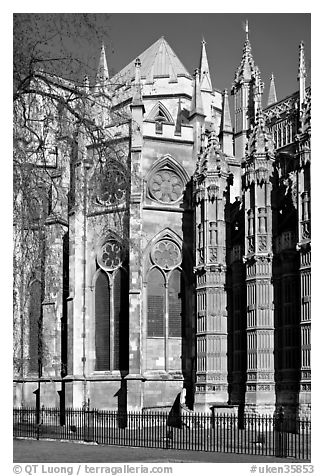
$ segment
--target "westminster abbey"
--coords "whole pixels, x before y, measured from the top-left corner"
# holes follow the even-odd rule
[[[309,414],[311,401],[310,338],[310,118],[311,90],[307,85],[303,42],[296,51],[296,72],[299,89],[283,99],[277,99],[274,76],[265,90],[246,27],[242,58],[229,90],[219,91],[212,86],[206,44],[202,41],[199,65],[192,76],[163,36],[117,74],[110,77],[105,49],[102,45],[95,85],[85,79],[83,86],[97,120],[107,121],[111,147],[100,155],[81,128],[75,132],[72,150],[55,145],[50,171],[57,200],[51,200],[42,235],[42,267],[23,264],[27,280],[15,289],[16,296],[14,398],[15,406],[34,406],[36,389],[42,405],[108,409],[147,410],[170,409],[180,392],[187,409],[204,412],[217,407],[219,412],[230,413],[240,409],[247,413],[273,414],[279,407],[288,413]],[[103,105],[109,100],[116,121],[101,117],[96,108]]]

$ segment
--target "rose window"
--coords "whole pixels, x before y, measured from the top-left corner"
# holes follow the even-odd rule
[[[126,182],[124,174],[119,170],[113,167],[110,169],[105,171],[102,175],[102,177],[98,178],[99,185],[98,188],[97,201],[102,204],[106,205],[110,205],[120,201],[125,197],[126,193]]]
[[[154,248],[152,254],[152,258],[154,263],[165,269],[169,269],[175,267],[181,263],[181,253],[179,247],[173,242],[164,240],[157,243]]]
[[[150,192],[152,197],[159,201],[167,203],[173,202],[177,201],[180,197],[182,193],[183,189],[183,184],[179,176],[171,170],[162,170],[154,174],[154,175],[150,181]]]
[[[122,251],[120,243],[114,240],[108,240],[102,247],[98,256],[98,262],[103,268],[111,270],[117,268],[121,264],[122,258]]]

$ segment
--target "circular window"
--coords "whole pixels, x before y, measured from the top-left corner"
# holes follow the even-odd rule
[[[105,168],[96,176],[97,186],[97,202],[103,205],[112,205],[123,200],[125,197],[127,184],[126,180],[125,175],[119,168],[111,164],[110,165],[106,164]]]
[[[115,240],[111,239],[104,244],[101,248],[100,252],[98,254],[98,262],[101,267],[107,270],[112,270],[117,268],[121,264],[122,260],[122,249],[120,243]]]
[[[163,268],[168,269],[173,268],[181,263],[181,252],[178,246],[174,242],[167,240],[162,240],[157,243],[154,247],[151,254],[153,262]]]
[[[161,202],[168,203],[175,202],[181,197],[183,189],[183,185],[182,181],[178,175],[174,172],[167,169],[156,172],[150,180],[149,186],[150,194],[153,198]]]

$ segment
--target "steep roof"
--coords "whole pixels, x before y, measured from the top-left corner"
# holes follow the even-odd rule
[[[156,77],[168,77],[172,80],[176,81],[177,76],[186,76],[191,77],[189,73],[174,52],[163,36],[138,56],[141,62],[141,78],[144,78],[149,81]],[[134,59],[118,73],[112,78],[112,82],[116,81],[119,79],[125,81],[134,79],[135,75]]]

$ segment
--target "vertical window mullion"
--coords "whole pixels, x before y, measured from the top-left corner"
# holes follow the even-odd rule
[[[165,308],[164,313],[165,321],[164,325],[165,353],[165,371],[168,372],[169,370],[169,346],[168,342],[169,334],[169,302],[168,283],[168,279],[170,275],[168,275],[166,280],[165,283]]]

